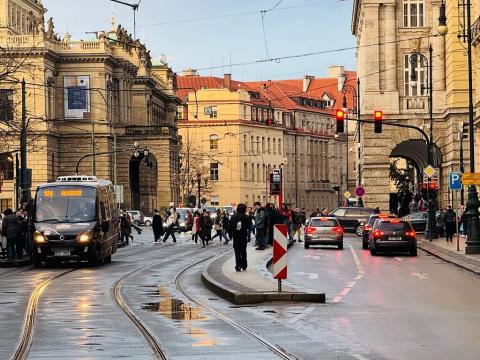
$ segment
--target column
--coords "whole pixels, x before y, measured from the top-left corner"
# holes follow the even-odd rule
[[[396,50],[397,46],[396,41],[396,33],[397,29],[396,22],[396,18],[395,3],[391,4],[389,3],[384,5],[385,11],[385,22],[383,28],[385,32],[385,43],[384,47],[385,53],[385,91],[397,91],[397,57]]]

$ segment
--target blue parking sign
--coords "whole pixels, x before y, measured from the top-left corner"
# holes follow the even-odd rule
[[[452,190],[461,190],[462,188],[462,174],[459,172],[453,172],[449,173],[449,189]]]

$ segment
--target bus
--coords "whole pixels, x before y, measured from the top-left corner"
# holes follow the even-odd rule
[[[34,230],[32,252],[33,263],[36,267],[51,261],[75,260],[80,261],[85,260],[94,265],[111,262],[112,255],[116,252],[120,229],[120,214],[116,204],[114,187],[109,180],[100,180],[93,176],[65,176],[59,178],[54,182],[42,184],[37,188],[33,209],[32,218]]]

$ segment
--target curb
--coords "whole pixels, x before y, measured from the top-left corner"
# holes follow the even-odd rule
[[[214,261],[218,261],[218,259],[211,262],[207,267],[207,269],[201,272],[201,279],[203,284],[212,292],[230,302],[236,305],[256,304],[261,303],[275,301],[311,302],[314,303],[324,303],[327,301],[324,293],[283,292],[282,293],[274,292],[240,292],[225,285],[214,279],[208,272],[209,267]],[[268,267],[274,259],[270,258],[267,262],[266,266]],[[293,245],[293,243],[288,245],[289,247]]]
[[[417,247],[426,252],[430,254],[447,262],[457,266],[463,269],[471,272],[477,275],[480,275],[480,266],[472,264],[469,261],[465,261],[459,258],[462,256],[461,254],[453,253],[450,250],[440,249],[436,246],[429,243],[423,240],[419,240],[421,241],[417,241]]]
[[[30,259],[23,259],[19,260],[0,260],[0,268],[4,268],[21,267],[27,266],[31,264]]]

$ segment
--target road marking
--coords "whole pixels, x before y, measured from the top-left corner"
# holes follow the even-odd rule
[[[357,268],[357,274],[353,281],[352,281],[331,301],[334,303],[338,303],[344,299],[344,298],[351,290],[363,277],[365,273],[365,271],[352,245],[348,244],[350,245],[348,245],[351,251],[355,264]]]
[[[356,359],[361,360],[367,360],[369,359],[360,354],[355,354],[351,353],[353,354],[349,354]]]
[[[308,275],[308,279],[313,280],[319,279],[318,278],[318,274],[316,273],[299,272],[297,272],[293,274],[295,275],[299,275],[301,276]]]
[[[394,257],[395,260],[401,262],[403,261],[403,259],[398,257]]]
[[[425,273],[421,273],[413,272],[415,273],[411,273],[412,278],[413,277],[416,277],[421,280],[425,280],[429,278],[428,277],[429,275]]]
[[[315,306],[309,306],[302,311],[302,312],[291,319],[287,321],[287,323],[292,324],[296,322],[312,312],[315,308]]]

